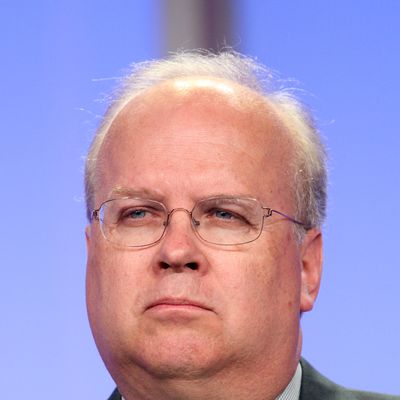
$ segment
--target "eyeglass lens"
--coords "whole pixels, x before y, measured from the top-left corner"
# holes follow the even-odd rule
[[[260,235],[263,222],[263,210],[258,200],[243,198],[225,198],[218,197],[200,200],[189,213],[192,218],[192,227],[200,238],[208,242],[225,245],[245,243],[256,239]],[[101,229],[106,239],[121,246],[136,247],[149,245],[158,241],[162,237],[174,210],[168,211],[163,204],[153,200],[133,198],[123,198],[106,201],[100,208]]]

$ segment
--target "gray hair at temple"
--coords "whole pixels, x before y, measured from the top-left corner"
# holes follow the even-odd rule
[[[91,144],[86,161],[85,176],[85,185],[87,216],[90,221],[92,211],[95,206],[95,190],[98,177],[96,164],[100,148],[111,125],[121,110],[134,98],[144,91],[161,83],[168,80],[186,77],[201,76],[220,78],[232,81],[259,93],[272,107],[293,138],[295,145],[295,156],[294,191],[297,212],[295,218],[305,223],[308,227],[321,226],[325,217],[326,207],[326,187],[327,183],[326,156],[320,137],[312,118],[302,103],[294,97],[291,90],[281,87],[279,82],[268,69],[251,58],[230,50],[217,54],[209,53],[204,51],[186,52],[175,54],[165,59],[144,62],[133,65],[132,71],[123,81],[120,87],[116,92],[115,98],[107,110]]]

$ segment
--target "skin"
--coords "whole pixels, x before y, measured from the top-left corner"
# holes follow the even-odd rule
[[[97,220],[86,229],[88,255],[87,274],[87,302],[90,324],[102,358],[126,400],[141,399],[275,399],[289,383],[299,360],[301,348],[300,313],[311,310],[317,295],[321,275],[322,253],[321,233],[317,228],[309,230],[300,244],[295,238],[292,222],[275,216],[268,219],[260,238],[249,244],[225,247],[204,243],[194,234],[187,213],[178,211],[172,217],[164,238],[153,246],[137,249],[119,248],[103,239]],[[198,199],[222,194],[255,197],[264,205],[292,215],[295,209],[292,191],[292,140],[270,106],[257,94],[232,82],[215,79],[186,78],[163,83],[147,91],[128,104],[115,119],[100,150],[98,166],[100,181],[95,194],[96,207],[109,198],[129,193],[161,201],[170,209],[180,207],[190,210]]]

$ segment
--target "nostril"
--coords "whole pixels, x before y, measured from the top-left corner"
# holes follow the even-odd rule
[[[178,272],[183,272],[185,267],[189,268],[191,270],[198,270],[199,268],[199,266],[197,262],[192,262],[184,264],[178,264],[176,265],[167,263],[167,262],[162,261],[159,263],[159,267],[164,270],[166,270],[170,268],[171,267]]]
[[[198,268],[198,264],[196,262],[193,262],[185,264],[185,266],[191,269],[192,270],[197,270]]]
[[[169,264],[165,262],[161,262],[160,265],[162,269],[167,269],[169,268]]]

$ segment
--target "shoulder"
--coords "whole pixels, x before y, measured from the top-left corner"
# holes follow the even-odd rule
[[[115,389],[111,395],[108,399],[109,400],[122,400],[122,398],[119,392],[118,393],[118,389]]]
[[[400,400],[400,396],[392,396],[368,392],[351,390],[343,387],[334,383],[316,371],[306,360],[302,359],[301,361],[302,371],[302,382],[301,387],[300,400],[311,400],[315,399],[334,400]]]

